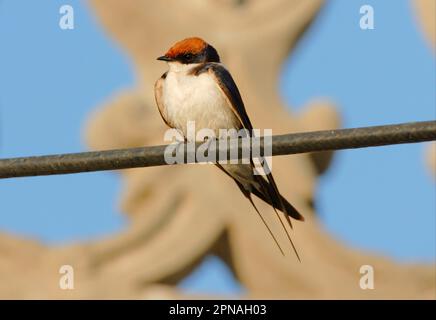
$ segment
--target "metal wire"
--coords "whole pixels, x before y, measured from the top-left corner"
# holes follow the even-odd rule
[[[396,144],[413,143],[436,140],[436,121],[426,121],[413,123],[357,128],[286,134],[272,137],[272,156],[345,149],[362,148]],[[101,151],[66,154],[0,159],[0,179],[5,178],[62,174],[121,169],[167,165],[164,156],[166,145],[148,147]],[[242,158],[242,145],[238,143],[238,157]],[[189,153],[195,153],[195,149],[190,151],[185,149],[185,160]],[[229,159],[231,152],[231,147],[226,149]],[[197,162],[194,156],[192,161],[187,162]],[[260,144],[263,148],[263,138]]]

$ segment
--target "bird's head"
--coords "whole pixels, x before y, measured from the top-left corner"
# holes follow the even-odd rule
[[[170,62],[177,62],[183,64],[190,64],[210,62],[220,62],[219,56],[216,50],[210,45],[206,42],[200,38],[196,37],[192,37],[180,41],[174,44],[166,53],[166,54],[156,59],[158,60]]]

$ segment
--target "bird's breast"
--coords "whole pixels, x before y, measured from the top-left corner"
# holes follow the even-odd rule
[[[232,110],[226,97],[219,87],[214,78],[208,73],[197,75],[199,76],[169,71],[165,80],[163,98],[166,110],[166,115],[168,119],[175,127],[183,132],[186,137],[187,133],[187,125],[188,121],[194,121],[196,131],[205,128],[214,130],[216,135],[219,136],[219,129],[229,129],[233,128],[238,129],[240,125],[238,120]]]

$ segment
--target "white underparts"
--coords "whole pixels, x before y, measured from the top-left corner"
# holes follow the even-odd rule
[[[187,133],[187,125],[188,121],[194,121],[196,130],[207,128],[214,130],[218,137],[218,129],[235,129],[239,128],[239,121],[233,112],[228,100],[224,92],[220,88],[213,75],[207,72],[197,75],[190,75],[191,69],[197,67],[197,64],[183,64],[176,62],[169,62],[170,69],[164,82],[162,99],[165,106],[165,116],[169,122],[173,124],[175,128],[181,130],[186,137]]]

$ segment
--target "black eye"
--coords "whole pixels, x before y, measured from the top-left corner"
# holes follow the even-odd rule
[[[193,57],[194,56],[190,53],[188,53],[184,55],[184,58],[187,60],[191,60]]]

